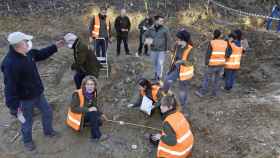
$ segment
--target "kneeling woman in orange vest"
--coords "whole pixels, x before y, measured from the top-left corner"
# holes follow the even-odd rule
[[[242,37],[242,33],[240,29],[233,31],[229,36],[229,44],[231,49],[231,53],[229,57],[227,59],[226,57],[225,70],[225,85],[224,89],[229,91],[230,90],[232,89],[235,82],[236,74],[236,73],[240,68],[240,64],[242,55],[245,51],[245,50],[242,46],[241,41]]]
[[[167,92],[172,84],[172,83],[178,79],[179,79],[179,88],[180,86],[179,99],[181,104],[184,108],[187,104],[188,87],[189,81],[190,80],[191,80],[193,76],[194,70],[192,63],[193,61],[192,54],[190,53],[193,47],[192,44],[190,35],[185,29],[179,31],[176,35],[176,43],[174,55],[172,60],[173,60],[171,65],[170,70],[166,78],[165,79],[163,87],[163,91]]]
[[[100,131],[100,127],[102,123],[101,120],[102,113],[99,111],[100,109],[97,105],[97,82],[95,77],[93,76],[86,76],[82,81],[81,87],[82,88],[75,91],[72,96],[71,107],[69,108],[67,117],[66,124],[76,131],[81,131],[84,126],[84,124],[88,122],[90,124],[91,130],[91,140],[94,141],[100,140],[102,136],[102,140],[103,138],[108,136],[103,136],[102,135]]]
[[[190,128],[190,125],[187,120],[184,116],[178,109],[179,106],[174,96],[175,95],[167,95],[162,98],[160,108],[163,115],[163,127],[161,133],[152,135],[151,138],[154,141],[159,141],[158,147],[157,150],[157,158],[186,158],[190,156],[191,154],[191,150],[194,142],[194,138],[192,132]]]
[[[129,109],[131,107],[136,107],[141,106],[142,101],[144,96],[145,96],[152,100],[153,101],[153,105],[159,106],[158,103],[159,103],[160,93],[160,84],[158,82],[154,83],[144,78],[141,78],[138,82],[138,90],[137,95],[134,96],[133,103],[128,105]]]

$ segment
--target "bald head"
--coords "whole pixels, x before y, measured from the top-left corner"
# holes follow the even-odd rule
[[[124,7],[122,10],[121,8],[121,13],[120,13],[122,17],[126,16],[126,9]]]

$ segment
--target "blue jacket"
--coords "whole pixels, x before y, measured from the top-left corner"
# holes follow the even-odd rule
[[[40,61],[46,59],[56,52],[57,52],[57,48],[54,44],[50,46],[39,50],[32,49],[25,56],[21,54],[16,52],[14,48],[10,46],[9,52],[5,57],[2,63],[1,68],[2,73],[3,71],[4,79],[5,89],[4,89],[6,104],[10,110],[11,114],[16,114],[17,109],[19,106],[21,100],[32,99],[43,94],[44,88],[36,66],[35,62]]]

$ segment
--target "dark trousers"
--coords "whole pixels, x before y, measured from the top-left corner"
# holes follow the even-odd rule
[[[235,82],[235,78],[237,70],[235,70],[225,69],[225,88],[226,90],[230,90],[232,89]]]
[[[148,46],[146,45],[144,45],[143,40],[143,33],[140,33],[139,39],[139,43],[138,54],[141,55],[142,54],[142,50],[144,46],[144,54],[146,54],[147,56],[148,52]]]
[[[117,39],[117,55],[121,54],[120,53],[121,47],[121,43],[123,42],[126,54],[129,54],[128,41],[128,37],[126,37],[118,36]]]
[[[87,75],[81,72],[76,72],[76,74],[74,76],[74,81],[77,89],[80,89],[83,78]]]
[[[95,40],[96,54],[97,57],[106,57],[106,52],[108,45],[108,38],[105,38],[105,40],[103,39],[97,39]],[[102,51],[102,54],[100,54],[100,51]]]
[[[32,99],[26,100],[21,100],[20,103],[20,107],[23,113],[23,115],[26,121],[22,124],[21,125],[21,130],[22,134],[23,142],[26,143],[32,142],[32,138],[33,112],[34,107],[37,107],[40,111],[42,115],[42,119],[43,131],[45,135],[48,135],[54,132],[52,124],[53,116],[52,108],[51,108],[46,99],[43,93],[41,95]]]
[[[99,127],[101,126],[101,113],[97,111],[92,111],[94,112],[87,112],[85,115],[85,122],[89,122],[90,123],[91,131],[91,138],[95,139],[99,139],[101,136],[102,135]]]

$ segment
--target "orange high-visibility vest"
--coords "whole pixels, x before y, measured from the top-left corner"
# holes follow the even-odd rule
[[[71,111],[71,106],[68,110],[67,118],[66,123],[67,125],[76,131],[80,131],[81,127],[82,119],[82,113],[75,113]],[[80,105],[81,109],[84,105],[84,97],[82,93],[82,89],[77,90],[74,92],[77,92],[79,96]]]
[[[95,19],[94,26],[91,28],[93,28],[92,33],[92,37],[94,38],[98,38],[99,37],[100,23],[100,19],[98,15],[96,17],[95,15],[94,21]],[[106,19],[106,25],[108,34],[109,34],[110,24],[109,18],[107,16]]]
[[[153,102],[157,102],[158,100],[158,99],[157,95],[160,88],[160,86],[156,84],[155,84],[153,85],[152,86],[151,91],[152,95],[151,93],[152,97],[151,99],[153,100]],[[144,91],[140,91],[140,95],[143,96],[147,95],[146,94],[146,92]]]
[[[81,113],[75,113],[71,111],[71,106],[68,110],[67,118],[66,123],[67,125],[76,131],[80,131],[82,126],[83,114]],[[85,99],[84,101],[84,96],[82,90],[83,89],[81,89],[74,91],[77,93],[78,93],[80,104],[81,109],[84,105]],[[95,97],[97,96],[95,90]]]
[[[235,43],[231,42],[230,45],[232,49],[232,53],[230,57],[226,59],[225,68],[227,69],[231,69],[235,70],[240,69],[240,65],[243,49],[243,48],[236,45]]]
[[[212,52],[209,60],[209,66],[224,66],[225,62],[225,58],[226,50],[228,46],[227,42],[223,40],[212,40],[210,43],[212,48]]]
[[[189,66],[184,66],[186,65],[181,64],[179,68],[179,80],[183,81],[186,80],[191,80],[194,74],[194,69],[193,65]],[[188,45],[187,49],[185,49],[182,56],[182,60],[185,60],[186,61],[189,55],[189,54],[193,47],[190,45]]]
[[[178,111],[174,113],[167,116],[164,122],[168,122],[174,131],[175,131],[177,140],[177,144],[173,146],[169,146],[162,141],[160,141],[157,150],[157,158],[162,158],[160,157],[169,158],[185,158],[189,156],[191,152],[192,146],[193,148],[194,139],[193,135],[190,129],[190,125],[181,112]],[[162,135],[165,135],[164,131],[162,131]]]

